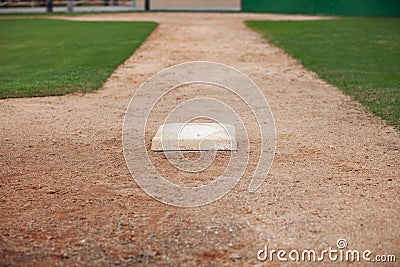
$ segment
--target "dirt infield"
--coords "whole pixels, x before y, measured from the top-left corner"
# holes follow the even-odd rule
[[[389,127],[384,127],[379,119],[365,114],[360,107],[337,89],[325,83],[279,49],[273,46],[243,24],[244,19],[313,19],[317,17],[244,14],[170,13],[136,13],[75,16],[67,19],[85,20],[156,21],[160,24],[143,46],[113,73],[100,92],[84,95],[78,94],[56,97],[0,100],[0,174],[1,178],[0,265],[72,266],[77,265],[100,266],[136,264],[146,266],[241,266],[258,265],[257,252],[266,245],[271,249],[310,249],[321,250],[336,246],[339,237],[347,240],[349,249],[371,250],[376,254],[395,254],[400,258],[400,185],[399,180],[400,142],[399,133]],[[253,166],[251,164],[238,185],[227,195],[218,201],[198,208],[178,208],[162,204],[149,196],[138,187],[127,169],[122,150],[121,131],[126,107],[138,86],[152,75],[168,66],[193,60],[209,60],[233,66],[252,78],[267,97],[276,121],[277,133],[276,157],[266,182],[253,195],[247,192]],[[166,112],[179,100],[203,94],[221,97],[216,91],[195,89],[191,90],[177,90],[170,94],[150,120],[148,143]],[[177,183],[188,184],[186,177],[160,157],[155,159],[159,167]],[[222,152],[208,175],[218,174],[226,164],[226,157]],[[252,145],[257,146],[257,133],[251,130],[249,134]],[[227,104],[235,100],[226,96]],[[201,182],[202,176],[193,178]]]

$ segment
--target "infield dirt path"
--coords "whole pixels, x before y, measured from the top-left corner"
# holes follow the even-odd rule
[[[318,251],[335,247],[339,237],[347,240],[349,249],[371,250],[376,254],[395,254],[400,258],[400,195],[399,178],[400,140],[398,132],[382,125],[379,119],[366,115],[360,107],[337,89],[327,84],[243,24],[244,19],[316,19],[302,16],[288,16],[236,14],[135,13],[118,15],[112,14],[76,16],[67,19],[89,20],[156,21],[160,24],[143,46],[117,70],[98,93],[26,99],[0,100],[0,172],[1,178],[0,265],[122,265],[126,264],[180,266],[241,266],[258,265],[257,251],[268,245],[269,249],[314,249]],[[136,89],[152,75],[168,66],[193,60],[214,61],[235,67],[255,81],[267,98],[275,118],[277,130],[276,156],[267,180],[253,195],[247,192],[255,155],[250,155],[249,168],[237,186],[219,201],[198,208],[177,208],[160,203],[143,192],[132,179],[124,160],[121,137],[122,124],[126,108]],[[169,95],[152,118],[149,132],[146,136],[148,142],[168,110],[180,100],[203,94],[218,95],[212,88],[195,90],[177,90]],[[177,183],[186,183],[188,179],[160,157],[156,164]],[[217,157],[218,164],[208,174],[218,173],[227,161],[226,154],[220,153]],[[257,145],[257,134],[251,130],[250,139],[253,146]],[[226,103],[235,104],[234,100],[227,96]]]

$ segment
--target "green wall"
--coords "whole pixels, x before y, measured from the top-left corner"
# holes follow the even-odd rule
[[[362,16],[400,17],[400,0],[242,0],[242,12],[260,12],[273,13],[296,14],[312,14],[335,15]]]

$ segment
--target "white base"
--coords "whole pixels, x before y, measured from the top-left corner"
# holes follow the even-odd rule
[[[161,125],[156,134],[152,140],[151,147],[151,151],[205,151],[220,150],[237,151],[237,142],[235,134],[235,127],[229,124],[207,123],[168,123],[170,124]]]

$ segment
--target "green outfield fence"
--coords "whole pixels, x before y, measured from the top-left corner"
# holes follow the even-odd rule
[[[360,16],[394,17],[400,17],[400,0],[242,0],[242,12],[261,12],[272,13],[295,14],[310,14],[333,15]]]

